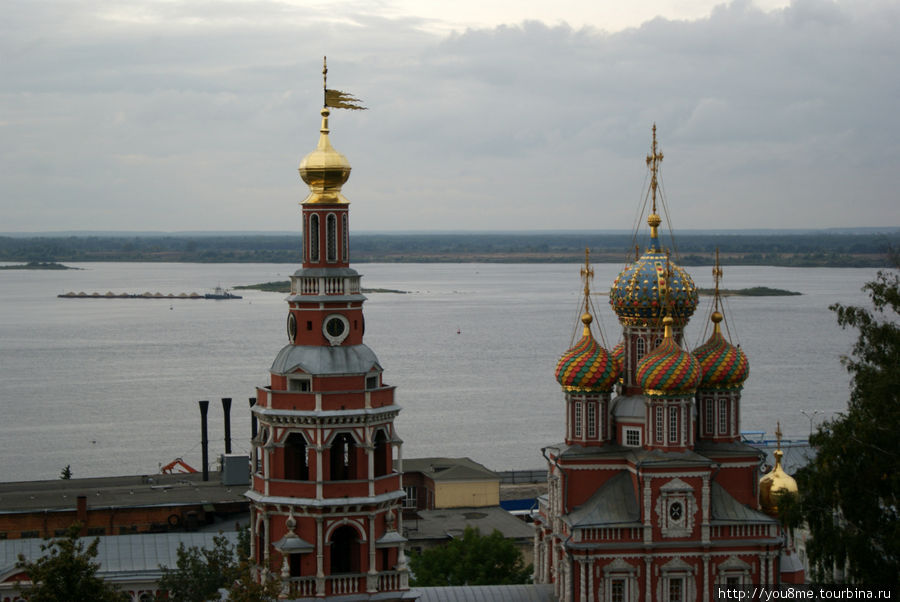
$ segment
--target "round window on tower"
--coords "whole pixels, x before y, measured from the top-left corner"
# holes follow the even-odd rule
[[[294,342],[297,334],[297,324],[295,315],[290,311],[287,318],[287,334],[290,342]]]
[[[332,346],[336,346],[341,344],[345,340],[349,333],[349,322],[345,316],[338,314],[331,314],[326,317],[323,324],[323,334]]]

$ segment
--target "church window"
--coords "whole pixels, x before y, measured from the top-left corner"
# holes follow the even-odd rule
[[[610,598],[611,602],[625,602],[626,599],[625,594],[625,579],[612,579],[610,586]]]
[[[284,450],[284,476],[285,480],[305,481],[309,480],[309,473],[308,450],[307,443],[303,435],[296,433],[291,433],[285,441]]]
[[[625,438],[625,445],[632,447],[640,447],[641,443],[641,433],[640,429],[636,428],[624,428]]]
[[[320,261],[319,250],[319,216],[316,214],[312,214],[309,219],[309,239],[308,243],[309,255],[309,259],[311,263],[317,263]]]
[[[327,261],[332,263],[337,261],[337,237],[336,216],[333,214],[328,214],[326,218],[326,243]]]
[[[645,354],[645,340],[639,337],[636,341],[636,360],[639,361],[642,359]]]
[[[349,262],[349,241],[348,218],[346,213],[342,215],[342,262]]]
[[[663,409],[660,405],[656,407],[655,426],[655,440],[660,443],[664,441],[663,437],[664,427],[664,422]]]
[[[674,443],[678,442],[678,407],[671,407],[669,411],[669,436],[668,438],[670,443]]]
[[[391,462],[390,447],[385,434],[384,430],[379,430],[375,438],[374,463],[375,477],[387,475],[391,472]]]
[[[575,402],[574,413],[574,437],[582,437],[582,402]]]
[[[588,437],[592,438],[596,438],[596,403],[588,403],[587,407],[588,431]]]
[[[730,587],[741,586],[741,578],[738,576],[727,576],[725,581],[727,586]]]
[[[309,378],[290,378],[288,381],[288,390],[294,392],[307,392],[311,390],[311,383]]]
[[[378,376],[367,376],[366,379],[366,389],[370,390],[378,388]]]
[[[719,399],[719,434],[728,434],[728,419],[727,404],[727,400],[723,399]]]
[[[330,470],[331,480],[350,480],[356,478],[356,445],[352,436],[347,433],[341,433],[335,437],[332,443],[330,453]]]
[[[710,399],[704,400],[705,413],[705,417],[704,432],[712,436],[713,432],[714,406],[713,408],[714,400]]]
[[[308,252],[309,246],[309,227],[308,218],[303,220],[303,230],[302,234],[303,248],[303,260],[307,261],[309,256]]]
[[[331,540],[330,561],[330,572],[332,575],[340,573],[352,573],[358,571],[359,557],[359,546],[358,535],[355,529],[348,524],[337,529],[332,536]]]
[[[670,578],[668,584],[668,602],[684,602],[684,580],[681,578]]]

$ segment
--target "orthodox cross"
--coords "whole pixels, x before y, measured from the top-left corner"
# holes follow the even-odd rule
[[[654,122],[652,129],[652,141],[651,154],[647,155],[646,162],[651,172],[651,182],[652,208],[652,213],[656,214],[656,208],[657,176],[659,167],[659,163],[663,160],[664,154],[658,150],[656,134],[656,125]]]
[[[585,266],[580,270],[580,274],[584,280],[585,309],[585,313],[589,313],[590,280],[592,280],[594,275],[594,269],[590,266],[589,253],[589,248],[585,248]]]
[[[723,275],[719,260],[719,250],[717,246],[716,252],[715,263],[712,272],[715,284],[714,299],[714,310],[718,312],[719,306],[719,288],[720,280]]]

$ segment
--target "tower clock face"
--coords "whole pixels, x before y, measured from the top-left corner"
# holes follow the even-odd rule
[[[293,313],[289,313],[287,319],[287,334],[290,341],[292,342],[295,340],[297,332],[297,324],[295,315]]]
[[[323,325],[323,333],[331,345],[335,346],[341,344],[346,338],[349,333],[349,321],[343,315],[337,314],[331,314],[325,318]]]

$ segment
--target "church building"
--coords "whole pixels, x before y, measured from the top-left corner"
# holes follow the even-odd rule
[[[588,262],[582,272],[584,282],[583,337],[558,360],[556,377],[565,392],[565,441],[542,449],[548,464],[548,494],[540,499],[535,538],[535,582],[552,584],[561,602],[640,601],[677,602],[714,599],[716,585],[778,584],[783,540],[779,522],[759,509],[758,486],[761,452],[740,440],[741,389],[750,372],[744,351],[725,340],[721,327],[723,316],[718,307],[718,283],[721,272],[716,264],[716,305],[710,316],[712,335],[692,353],[684,349],[684,329],[698,304],[698,294],[690,275],[674,262],[658,237],[662,219],[657,212],[658,172],[661,159],[654,126],[651,153],[647,158],[650,176],[649,246],[624,268],[612,284],[608,300],[621,326],[622,341],[610,352],[593,335],[590,291],[592,271]]]
[[[327,90],[318,146],[301,161],[298,172],[311,191],[302,204],[302,267],[292,275],[286,320],[286,342],[270,368],[270,385],[257,388],[257,404],[251,409],[259,425],[253,444],[251,489],[247,493],[251,509],[251,553],[260,579],[273,575],[282,582],[283,599],[399,600],[411,598],[401,532],[403,502],[401,441],[393,425],[400,409],[394,402],[394,387],[385,382],[382,367],[374,352],[363,343],[365,324],[359,274],[349,266],[349,202],[340,191],[352,171],[346,157],[334,149],[329,138],[329,99]]]

